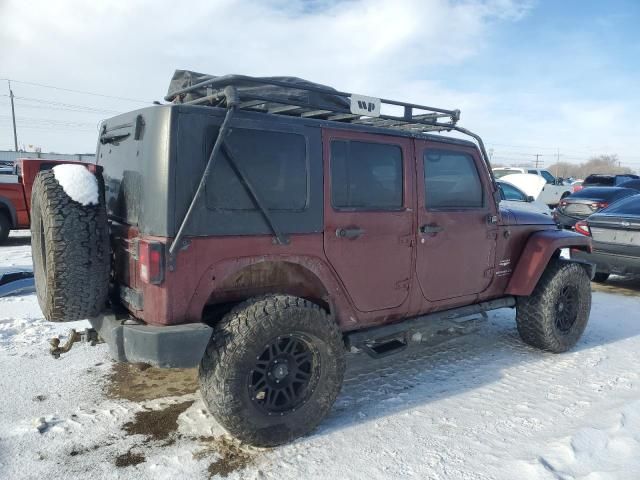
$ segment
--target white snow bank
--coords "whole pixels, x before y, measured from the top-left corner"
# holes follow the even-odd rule
[[[98,185],[96,177],[90,172],[89,172],[85,166],[76,164],[64,164],[53,167],[53,171],[56,179],[69,197],[85,206],[98,204]]]

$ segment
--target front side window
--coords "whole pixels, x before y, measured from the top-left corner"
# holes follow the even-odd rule
[[[484,206],[483,188],[474,160],[469,154],[454,151],[436,150],[430,150],[423,153],[426,209],[455,209],[480,208]]]
[[[331,199],[333,207],[337,209],[356,210],[397,210],[403,207],[403,177],[402,152],[400,146],[377,143],[341,140],[334,140],[331,144]]]
[[[526,196],[519,190],[511,185],[507,184],[508,183],[500,182],[499,186],[502,192],[502,198],[506,200],[513,201],[526,201]]]
[[[246,176],[267,209],[274,210],[299,211],[306,209],[308,194],[308,177],[306,143],[304,135],[271,131],[234,128],[227,137],[225,143],[231,155],[241,171]],[[207,186],[207,206],[212,209],[223,210],[256,210],[257,208],[238,174],[229,161],[223,148],[219,155]],[[213,145],[210,141],[209,153]]]
[[[547,184],[553,184],[555,183],[555,179],[548,171],[542,170],[541,173],[542,177],[546,180]]]

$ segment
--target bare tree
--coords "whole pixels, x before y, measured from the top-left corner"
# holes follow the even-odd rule
[[[570,177],[583,179],[590,174],[617,174],[634,173],[632,169],[622,166],[617,154],[605,154],[596,156],[589,158],[585,163],[576,164],[565,162],[559,162],[548,167],[548,169],[560,177],[566,178]]]

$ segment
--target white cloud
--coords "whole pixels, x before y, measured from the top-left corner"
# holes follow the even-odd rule
[[[457,91],[446,87],[438,78],[438,68],[460,64],[477,54],[486,44],[491,31],[501,22],[519,20],[528,10],[528,4],[514,0],[463,1],[427,0],[350,0],[338,1],[270,0],[198,0],[180,4],[167,0],[88,2],[81,0],[36,1],[6,0],[0,8],[0,76],[152,101],[164,95],[174,68],[186,68],[214,74],[243,73],[254,75],[295,75],[341,88],[373,95],[394,97],[446,107],[469,109],[463,118],[481,120],[480,112],[492,106],[491,97],[472,91]],[[18,116],[28,118],[21,121],[20,142],[42,145],[46,150],[69,151],[93,151],[96,134],[93,125],[100,117],[57,111],[22,108],[18,101]],[[15,84],[16,95],[94,106],[110,110],[128,110],[138,105]],[[84,123],[79,132],[52,123],[58,130],[45,130],[47,123],[40,122],[41,129],[28,129],[31,117]],[[11,144],[5,101],[0,102],[0,149]]]

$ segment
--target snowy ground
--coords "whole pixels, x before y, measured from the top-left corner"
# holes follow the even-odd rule
[[[211,477],[293,479],[321,478],[520,479],[640,479],[640,280],[615,279],[595,292],[589,328],[575,350],[563,355],[545,354],[523,345],[518,339],[512,311],[505,310],[461,323],[449,340],[436,346],[418,345],[387,359],[373,361],[360,354],[351,355],[345,385],[332,413],[313,435],[286,446],[269,450],[250,449],[230,441],[207,413],[195,389],[194,371],[165,371],[141,367],[114,367],[104,347],[77,346],[61,360],[54,360],[47,354],[48,338],[72,328],[83,328],[84,323],[59,325],[43,322],[34,294],[0,299],[0,479],[206,479]],[[10,246],[0,247],[0,267],[30,265],[29,237],[12,235]]]

